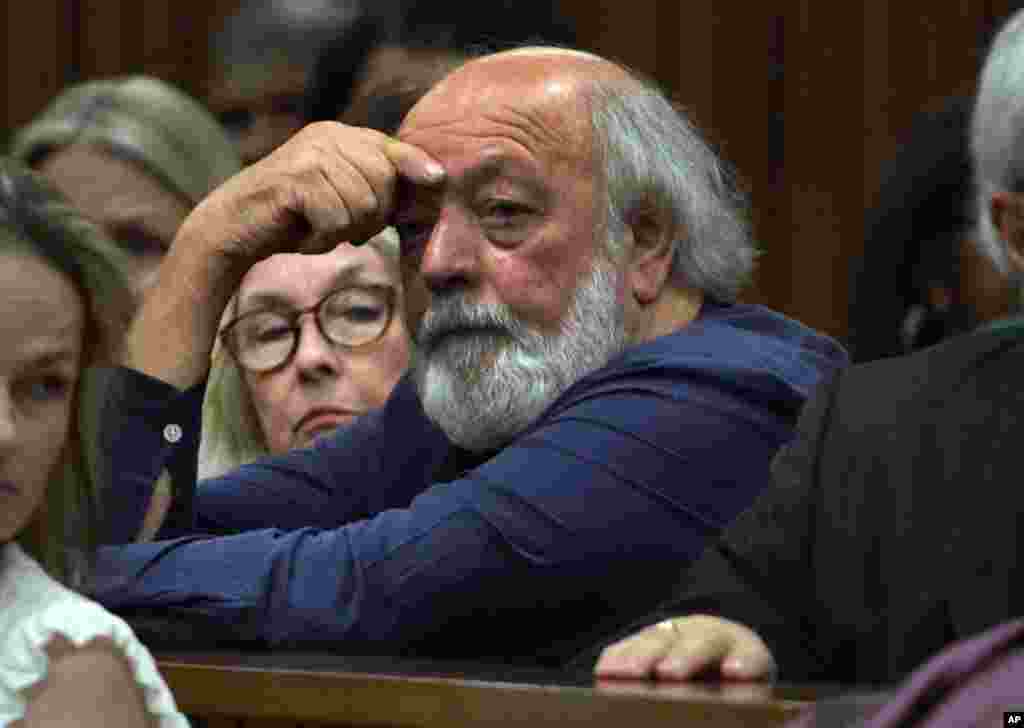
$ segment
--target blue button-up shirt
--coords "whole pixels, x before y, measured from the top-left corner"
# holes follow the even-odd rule
[[[767,484],[771,456],[791,436],[798,411],[818,380],[847,361],[835,342],[761,306],[705,304],[698,319],[675,333],[629,349],[564,392],[533,425],[499,453],[481,457],[458,451],[424,414],[408,376],[399,383],[384,407],[306,449],[266,459],[198,485],[189,517],[165,529],[159,542],[104,547],[98,556],[95,597],[120,612],[152,607],[201,616],[234,636],[275,646],[300,646],[385,654],[560,659],[580,645],[633,619],[669,593],[683,569]],[[113,453],[114,493],[124,493],[111,530],[125,535],[137,529],[148,498],[143,482],[153,479],[175,448],[158,437],[162,425],[149,411],[149,424],[121,423]]]

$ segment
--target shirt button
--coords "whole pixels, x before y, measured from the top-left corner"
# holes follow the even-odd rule
[[[183,429],[177,424],[169,424],[164,428],[163,433],[164,439],[169,443],[173,444],[178,442],[183,436]]]

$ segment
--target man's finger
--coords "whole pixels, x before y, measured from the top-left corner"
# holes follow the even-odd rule
[[[634,636],[605,648],[601,654],[595,667],[595,673],[598,677],[609,678],[643,678],[653,674],[655,666],[668,652],[673,636],[655,627],[645,630]]]
[[[706,670],[713,668],[717,670],[730,653],[732,642],[727,635],[718,633],[678,638],[674,641],[667,652],[654,666],[653,672],[658,678],[674,680],[688,680]]]
[[[722,677],[735,680],[764,680],[773,678],[776,671],[775,662],[768,648],[758,641],[758,643],[738,643],[722,663],[721,668]]]
[[[440,183],[445,178],[445,171],[441,164],[428,155],[423,149],[390,137],[384,143],[382,148],[385,154],[402,176],[417,184],[432,185]]]

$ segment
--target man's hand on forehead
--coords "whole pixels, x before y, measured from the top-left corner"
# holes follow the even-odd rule
[[[276,252],[324,253],[342,240],[367,240],[387,225],[395,209],[399,179],[417,186],[438,184],[444,177],[444,169],[420,148],[372,130],[346,126],[336,122],[320,122],[306,127],[267,157],[242,171],[203,201],[191,215],[179,237],[183,245],[203,245],[202,255],[220,255],[245,267]]]

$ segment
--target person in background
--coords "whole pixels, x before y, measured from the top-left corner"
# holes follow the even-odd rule
[[[89,476],[80,434],[88,422],[77,406],[87,367],[116,360],[132,303],[118,249],[42,180],[14,161],[0,158],[0,363],[0,724],[39,728],[124,726],[182,728],[187,726],[152,659],[125,623],[75,591],[88,581],[92,558],[94,517],[100,507]]]
[[[199,201],[241,167],[230,141],[213,118],[197,101],[165,82],[150,77],[129,77],[86,82],[66,88],[39,114],[12,137],[10,154],[46,176],[87,217],[97,223],[129,254],[130,274],[136,294],[142,296],[152,283],[158,267],[182,221]]]
[[[378,43],[384,18],[393,16],[391,9],[399,0],[373,0],[372,4],[358,0],[246,0],[209,39],[212,75],[208,83],[206,102],[231,137],[243,162],[249,164],[265,156],[301,128],[309,120],[303,102],[311,69],[325,44],[332,40],[343,55],[331,81],[332,87],[339,90],[349,88],[371,49]]]
[[[951,97],[941,107],[919,114],[896,155],[882,168],[881,185],[874,207],[867,214],[864,252],[854,271],[850,309],[850,329],[847,340],[852,359],[858,362],[902,354],[932,345],[945,338],[971,330],[986,318],[987,307],[973,307],[968,287],[960,284],[969,269],[961,259],[977,246],[974,237],[973,192],[968,144],[969,115],[974,96]]]
[[[258,458],[309,445],[312,439],[303,421],[311,404],[325,405],[324,387],[339,389],[336,403],[325,403],[349,411],[364,412],[382,405],[407,365],[411,343],[405,325],[399,265],[399,242],[395,231],[388,227],[361,249],[342,244],[329,254],[317,256],[276,255],[255,265],[242,281],[240,292],[228,303],[211,357],[211,366],[203,402],[197,474],[199,480],[219,476]],[[224,326],[245,308],[246,289],[253,287],[263,295],[270,291],[295,304],[309,295],[309,277],[330,282],[353,267],[359,267],[358,278],[387,289],[387,314],[381,320],[380,336],[356,347],[324,346],[318,335],[301,337],[287,362],[267,372],[247,372],[225,342],[239,338],[225,335]],[[370,98],[360,125],[391,134],[396,132],[403,116],[430,87],[404,84],[400,92]],[[303,347],[314,347],[313,352],[332,352],[326,359],[302,356]],[[326,423],[331,427],[352,418],[346,414],[337,421]],[[174,475],[187,481],[189,472]]]
[[[219,476],[257,458],[311,445],[314,439],[382,405],[408,365],[410,344],[403,313],[398,238],[390,227],[359,248],[343,243],[330,252],[318,255],[280,254],[255,264],[248,272],[228,306],[213,353],[203,406],[198,479]],[[297,311],[315,312],[303,323],[295,318]]]
[[[956,640],[972,638],[1024,614],[1024,574],[1020,560],[1024,501],[1017,450],[1024,435],[1024,391],[1019,382],[1024,363],[1024,317],[1014,314],[915,354],[855,366],[830,380],[809,402],[800,419],[795,440],[774,459],[772,485],[688,571],[673,600],[643,621],[652,625],[603,649],[595,669],[602,677],[688,679],[712,673],[735,679],[766,679],[775,675],[792,682],[887,683],[901,679],[921,662]],[[970,126],[978,242],[1011,280],[1024,274],[1024,42],[1024,11],[1017,11],[996,36],[983,68]]]
[[[542,0],[499,0],[485,4],[468,4],[454,0],[403,0],[398,6],[385,3],[362,28],[361,42],[353,42],[353,31],[343,31],[323,48],[309,79],[305,105],[307,122],[337,120],[354,125],[373,114],[382,116],[383,112],[373,110],[373,106],[394,99],[394,108],[401,108],[404,96],[427,90],[462,63],[480,54],[525,45],[575,46],[576,32],[573,23],[557,9],[556,4]]]

